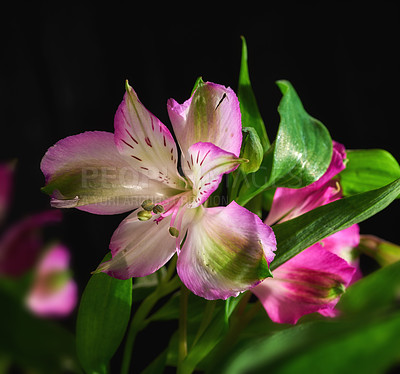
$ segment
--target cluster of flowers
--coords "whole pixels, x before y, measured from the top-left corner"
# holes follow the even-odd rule
[[[315,244],[277,268],[271,274],[269,267],[274,258],[277,244],[272,226],[300,215],[317,207],[341,198],[340,183],[335,177],[345,166],[346,153],[342,145],[334,141],[331,164],[325,174],[313,184],[299,189],[277,188],[268,217],[264,222],[256,215],[233,201],[226,206],[207,207],[209,196],[218,188],[224,175],[234,171],[243,163],[249,161],[240,157],[242,142],[242,125],[238,98],[230,88],[208,82],[201,82],[188,100],[181,105],[171,98],[167,104],[169,116],[180,150],[166,126],[143,106],[134,90],[127,83],[125,96],[115,115],[115,132],[86,132],[63,139],[49,149],[42,160],[41,167],[46,179],[44,191],[51,195],[51,206],[63,208],[75,207],[94,214],[114,214],[133,211],[119,226],[112,237],[110,247],[113,259],[101,264],[96,271],[121,279],[146,276],[162,267],[177,253],[177,272],[184,285],[195,294],[206,299],[225,299],[250,289],[260,299],[271,319],[280,323],[294,323],[305,314],[318,312],[325,316],[335,316],[335,306],[344,290],[361,276],[356,259],[352,259],[352,249],[359,244],[359,227],[355,225]]]
[[[24,281],[29,278],[28,287],[18,296],[28,309],[37,316],[47,318],[68,316],[74,309],[77,303],[78,295],[78,288],[69,270],[70,256],[70,251],[64,244],[57,242],[49,244],[43,242],[40,232],[47,225],[59,223],[62,218],[61,211],[50,209],[31,215],[12,225],[5,230],[0,238],[0,286],[4,283]],[[14,165],[8,164],[0,164],[0,224],[4,221],[12,199],[12,192],[14,169]]]

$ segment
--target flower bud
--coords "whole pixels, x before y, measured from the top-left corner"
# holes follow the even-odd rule
[[[400,260],[400,246],[390,242],[384,240],[372,235],[361,235],[360,239],[360,243],[358,249],[363,253],[371,257],[378,262],[380,266],[386,266]]]

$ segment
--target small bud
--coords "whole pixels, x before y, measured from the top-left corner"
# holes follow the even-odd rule
[[[242,163],[240,167],[242,171],[246,174],[255,172],[259,169],[261,164],[263,160],[263,148],[260,140],[254,128],[250,127],[245,127],[242,129],[243,135],[243,140],[241,152],[240,157],[248,160],[248,162]]]
[[[148,199],[148,200],[143,201],[143,203],[141,205],[142,208],[147,211],[152,211],[154,207],[154,205],[151,200]]]
[[[164,212],[164,210],[163,206],[159,205],[155,205],[152,210],[155,214],[160,214]]]
[[[174,227],[169,227],[169,231],[170,235],[177,238],[179,235],[179,230],[178,230]]]
[[[386,266],[391,264],[400,260],[400,246],[391,242],[387,241],[375,236],[371,235],[360,235],[360,242],[358,248],[359,251],[371,257],[377,261],[380,266]]]
[[[141,221],[146,221],[152,218],[152,216],[151,212],[144,210],[143,211],[139,211],[137,215],[138,219]]]

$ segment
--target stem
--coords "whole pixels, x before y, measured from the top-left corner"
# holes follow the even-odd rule
[[[178,353],[177,374],[183,374],[186,372],[183,363],[184,360],[187,355],[187,320],[188,300],[189,290],[183,285],[181,286],[180,305],[179,328],[178,334],[179,333]]]
[[[223,339],[221,343],[217,353],[215,357],[222,358],[231,348],[235,344],[241,333],[245,328],[248,324],[255,316],[260,309],[262,305],[259,301],[257,301],[251,304],[246,313],[245,309],[249,301],[250,297],[245,295],[241,301],[237,309],[237,314],[234,322],[230,327],[228,332]],[[250,294],[249,290],[247,294]]]
[[[148,296],[141,304],[132,318],[128,331],[123,356],[121,370],[121,374],[129,374],[130,365],[134,342],[138,332],[144,329],[149,322],[145,321],[148,315],[159,299],[178,288],[181,283],[179,278],[177,275],[167,283],[160,283],[153,293]]]
[[[198,341],[206,330],[212,320],[212,319],[216,304],[216,300],[211,300],[206,303],[206,307],[204,312],[203,317],[196,335],[190,348],[191,349],[195,346]]]

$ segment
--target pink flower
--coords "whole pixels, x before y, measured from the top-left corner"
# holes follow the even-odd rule
[[[37,213],[27,217],[8,228],[0,239],[0,274],[12,277],[18,277],[24,274],[31,269],[32,269],[44,244],[41,236],[40,231],[44,226],[60,222],[62,217],[61,212],[54,210],[48,210],[43,212]]]
[[[354,225],[347,229],[336,233],[311,246],[273,271],[273,278],[266,280],[251,290],[260,300],[271,319],[275,322],[295,324],[299,318],[306,314],[317,312],[325,316],[332,316],[336,315],[335,307],[346,287],[361,276],[357,262],[351,256],[352,249],[359,244],[359,225]],[[270,212],[266,220],[266,224],[280,223],[298,216],[318,207],[329,203],[341,197],[340,184],[333,178],[344,168],[345,150],[341,144],[334,142],[332,161],[326,173],[317,181],[306,187],[299,189],[277,188]]]
[[[167,106],[169,115],[180,149],[180,165],[182,173],[178,172],[178,151],[175,141],[168,129],[142,105],[133,89],[127,84],[125,96],[115,115],[115,133],[101,132],[87,132],[64,139],[48,150],[42,161],[41,167],[46,179],[45,192],[52,195],[52,206],[64,208],[75,207],[95,214],[113,214],[136,210],[124,219],[113,235],[110,246],[113,259],[100,265],[98,269],[120,279],[144,276],[154,272],[160,268],[177,252],[178,256],[177,271],[184,284],[195,294],[208,299],[227,298],[249,289],[271,274],[267,266],[273,260],[276,243],[272,229],[266,225],[255,215],[234,202],[225,207],[205,208],[207,200],[217,188],[224,174],[232,172],[245,160],[239,158],[242,139],[241,118],[238,99],[231,89],[217,84],[200,82],[192,97],[182,104],[170,99]]]
[[[70,257],[68,249],[64,245],[56,244],[45,253],[35,270],[35,275],[32,287],[27,296],[26,300],[26,304],[31,311],[42,317],[61,317],[69,315],[76,306],[78,297],[77,286],[69,271],[69,263]]]
[[[4,164],[0,164],[0,224],[3,221],[9,206],[11,198],[13,182],[13,178],[14,170],[13,165],[10,163],[6,164],[2,163]]]
[[[61,212],[56,210],[48,210],[27,217],[8,228],[0,238],[0,277],[16,280],[33,270],[35,274],[34,281],[25,301],[29,309],[34,313],[43,317],[67,316],[77,304],[77,285],[71,278],[68,271],[69,255],[68,249],[61,245],[56,245],[47,251],[38,265],[37,261],[44,246],[40,231],[44,226],[60,222],[62,217]],[[13,180],[13,168],[8,165],[0,165],[1,186],[0,191],[0,218],[4,217],[10,203]]]

